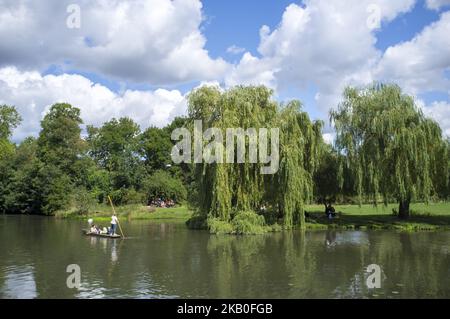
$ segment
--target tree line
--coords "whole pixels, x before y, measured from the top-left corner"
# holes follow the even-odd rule
[[[4,105],[0,107],[0,124],[1,129],[0,142],[1,151],[0,164],[0,212],[5,213],[19,213],[51,215],[58,211],[67,209],[75,206],[82,213],[87,213],[93,203],[105,203],[109,194],[116,205],[137,203],[146,204],[156,198],[172,199],[177,202],[184,202],[187,197],[186,185],[189,185],[189,166],[171,165],[170,151],[173,145],[169,135],[174,126],[182,125],[185,119],[177,118],[169,126],[162,128],[151,127],[141,132],[138,124],[129,118],[111,119],[100,127],[86,126],[87,136],[82,137],[80,110],[68,104],[59,103],[52,106],[41,122],[41,130],[37,138],[29,137],[17,144],[10,142],[12,130],[20,124],[21,118],[14,107]]]
[[[330,112],[330,122],[337,133],[333,145],[326,144],[322,138],[323,122],[311,120],[299,101],[280,103],[273,99],[271,90],[263,86],[251,87],[238,86],[225,91],[212,87],[204,87],[194,90],[188,97],[188,117],[179,117],[163,128],[152,127],[142,130],[131,118],[112,119],[99,127],[88,125],[83,135],[80,109],[65,103],[59,103],[52,106],[41,122],[41,129],[37,137],[29,137],[18,143],[11,142],[12,131],[21,123],[21,116],[13,106],[0,105],[0,213],[53,214],[57,211],[76,206],[80,213],[86,213],[92,203],[104,203],[109,194],[116,205],[137,203],[148,204],[157,197],[171,199],[179,203],[188,202],[197,212],[193,220],[209,227],[215,223],[227,223],[242,228],[250,219],[253,224],[266,224],[277,220],[287,227],[305,224],[304,206],[312,202],[322,203],[347,202],[398,203],[398,217],[407,218],[410,213],[409,204],[415,201],[444,200],[449,198],[450,144],[437,123],[424,115],[411,96],[405,95],[397,85],[376,84],[365,88],[346,88],[342,102]],[[194,120],[201,120],[205,129],[215,127],[224,130],[229,127],[256,128],[280,128],[279,171],[272,175],[260,175],[261,163],[222,164],[212,163],[191,164],[187,163],[173,164],[170,153],[176,142],[171,140],[171,134],[175,128],[185,127],[192,130]]]

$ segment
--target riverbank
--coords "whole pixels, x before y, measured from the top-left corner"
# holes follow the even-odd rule
[[[136,204],[131,205],[117,206],[115,209],[119,219],[132,220],[157,220],[174,221],[184,223],[192,216],[192,212],[185,206],[178,206],[169,208],[149,207]],[[67,211],[57,212],[55,215],[56,218],[83,219],[87,219],[91,218],[98,222],[103,221],[108,221],[111,219],[112,211],[111,207],[107,205],[101,205],[99,204],[92,208],[88,214],[79,214],[76,210],[72,209]]]
[[[367,204],[361,206],[355,205],[335,205],[336,212],[338,213],[338,217],[330,220],[326,218],[323,205],[309,205],[305,208],[309,216],[306,220],[308,229],[374,229],[385,229],[409,231],[450,229],[450,203],[446,202],[440,203],[429,203],[431,204],[417,203],[411,205],[411,217],[407,220],[400,220],[392,211],[398,209],[398,205],[394,204],[389,204],[386,208],[382,205],[375,207],[373,205]]]
[[[411,231],[450,229],[450,203],[431,203],[427,205],[422,203],[411,204],[412,214],[408,220],[399,220],[393,213],[393,209],[397,208],[397,204],[389,204],[386,208],[382,205],[375,207],[373,205],[367,204],[361,206],[355,205],[335,205],[336,212],[338,212],[338,217],[330,220],[325,217],[323,205],[308,205],[305,209],[308,215],[307,219],[306,228],[311,230],[328,229],[385,229]],[[127,205],[116,207],[116,211],[120,219],[129,220],[149,220],[175,222],[184,223],[192,217],[193,212],[185,206],[179,206],[171,208],[151,208],[140,205]],[[110,205],[98,205],[93,208],[91,213],[83,215],[78,214],[75,210],[55,213],[55,217],[59,218],[82,219],[92,218],[98,222],[109,221],[112,213]],[[281,229],[281,227],[271,228],[272,229]]]

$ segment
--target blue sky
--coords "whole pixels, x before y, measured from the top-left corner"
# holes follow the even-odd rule
[[[267,25],[273,30],[280,22],[280,18],[288,5],[292,3],[302,4],[302,1],[292,1],[286,0],[268,1],[248,0],[244,1],[234,0],[223,1],[211,0],[205,0],[203,3],[206,20],[203,24],[204,32],[208,40],[205,47],[214,57],[223,57],[231,62],[239,61],[239,56],[227,53],[227,48],[233,45],[246,49],[256,56],[258,55],[259,31],[262,25]],[[438,21],[440,13],[449,7],[443,7],[438,10],[431,10],[426,8],[425,1],[418,1],[411,11],[398,16],[395,20],[383,23],[381,29],[375,33],[377,39],[376,48],[384,52],[388,47],[411,39],[425,27],[433,22]],[[314,117],[319,117],[315,111],[314,95],[317,89],[312,85],[307,91],[293,88],[279,93],[281,99],[289,99],[294,98],[301,99],[308,112]],[[438,98],[446,99],[446,93],[431,92],[420,95],[428,104]]]
[[[338,105],[343,87],[350,85],[363,86],[378,81],[398,83],[406,93],[416,96],[417,103],[440,123],[446,134],[450,135],[450,0],[306,0],[302,1],[212,0],[141,0],[106,2],[83,0],[10,1],[0,0],[0,11],[3,21],[0,25],[0,103],[15,104],[23,115],[24,123],[15,134],[16,140],[38,132],[40,119],[51,104],[60,101],[70,102],[80,108],[87,124],[99,125],[113,116],[130,116],[143,126],[167,124],[173,117],[186,112],[186,94],[202,83],[216,83],[223,88],[241,84],[264,84],[274,89],[276,100],[300,99],[312,118],[327,121],[329,109]],[[373,4],[379,15],[380,28],[369,27]],[[74,13],[81,24],[74,29],[65,24]],[[75,2],[80,12],[68,12],[67,7]],[[328,126],[325,132],[332,133]]]

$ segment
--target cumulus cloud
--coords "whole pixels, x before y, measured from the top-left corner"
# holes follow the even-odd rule
[[[243,84],[264,84],[279,90],[291,87],[306,91],[312,86],[316,89],[315,100],[319,112],[324,119],[329,109],[336,106],[342,99],[341,95],[344,87],[350,85],[361,86],[377,81],[398,83],[406,93],[417,96],[427,92],[444,92],[450,94],[450,12],[443,12],[438,21],[426,27],[412,39],[390,47],[384,53],[377,49],[375,45],[377,40],[374,19],[378,18],[381,26],[413,8],[415,4],[415,0],[394,1],[382,0],[376,1],[372,0],[332,1],[319,0],[315,1],[304,1],[304,5],[291,4],[286,9],[278,26],[273,31],[267,26],[263,26],[260,31],[259,57],[255,57],[248,52],[244,54],[239,64],[234,67],[225,80],[227,85]],[[433,115],[447,133],[450,131],[450,124],[446,119],[450,117],[449,102],[436,102],[424,107],[425,112]],[[428,1],[428,6],[441,7],[446,1]],[[326,135],[326,139],[330,140],[332,135]]]
[[[218,78],[227,70],[228,64],[222,59],[212,59],[204,47],[206,40],[200,30],[202,19],[202,5],[200,0],[164,0],[100,1],[80,0],[76,2],[80,9],[80,28],[67,28],[67,21],[73,12],[67,12],[68,5],[74,2],[70,0],[36,1],[29,0],[0,0],[0,66],[13,65],[32,70],[38,69],[42,70],[51,65],[58,64],[66,68],[84,70],[135,82],[144,82],[157,85],[199,80],[209,80]]]
[[[450,136],[450,87],[450,80],[449,76],[450,68],[450,12],[443,13],[438,21],[426,27],[412,39],[388,48],[374,71],[374,75],[378,80],[390,82],[394,82],[400,85],[406,93],[418,96],[424,93],[440,92],[449,95],[447,101],[435,101],[427,105],[424,101],[418,100],[418,104],[423,108],[424,113],[434,118],[441,126],[446,135]]]
[[[235,45],[233,45],[227,48],[227,53],[234,54],[240,54],[244,52],[245,52],[245,48],[242,48]]]
[[[375,71],[376,77],[381,80],[395,82],[401,85],[404,89],[410,93],[416,94],[431,91],[446,91],[450,90],[450,81],[446,74],[450,69],[450,11],[442,14],[438,21],[428,26],[419,34],[409,41],[398,44],[387,49]]]
[[[446,6],[450,6],[450,0],[426,0],[426,7],[433,10],[438,10],[443,7]]]
[[[99,84],[95,84],[83,76],[66,74],[60,75],[47,75],[43,76],[38,72],[22,72],[13,67],[0,68],[0,104],[15,105],[23,118],[23,123],[14,133],[14,140],[20,140],[29,135],[37,135],[40,129],[40,121],[48,110],[51,105],[58,102],[67,102],[80,109],[85,124],[92,124],[98,126],[114,117],[118,118],[125,116],[131,117],[143,128],[153,125],[160,127],[170,122],[176,116],[186,114],[186,101],[184,96],[177,90],[158,89],[154,91],[147,91],[127,90],[122,93],[118,94]]]
[[[450,138],[450,101],[435,101],[429,105],[422,108],[425,114],[429,116],[439,123],[445,135]]]
[[[383,0],[374,0],[330,1],[322,0],[312,1],[306,0],[303,6],[292,4],[287,7],[277,28],[272,31],[268,26],[263,26],[260,31],[260,44],[258,50],[262,57],[255,57],[246,52],[238,65],[234,67],[226,79],[228,86],[238,83],[267,84],[277,88],[292,87],[304,89],[311,85],[317,87],[318,93],[315,98],[319,107],[323,112],[336,105],[344,86],[352,84],[367,84],[373,80],[371,71],[382,54],[375,48],[376,38],[372,24],[374,18],[381,22],[392,20],[400,14],[411,10],[414,4],[414,0],[393,1]]]

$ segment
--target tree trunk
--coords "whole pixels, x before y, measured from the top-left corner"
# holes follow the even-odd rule
[[[404,200],[399,202],[399,211],[398,215],[400,219],[408,219],[410,215],[410,201],[408,200]]]

